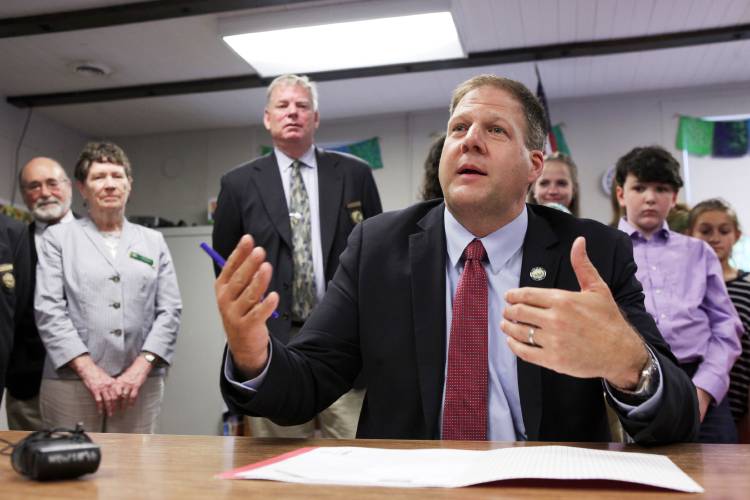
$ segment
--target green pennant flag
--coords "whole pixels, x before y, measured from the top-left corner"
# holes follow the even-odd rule
[[[680,116],[676,142],[676,149],[685,150],[690,154],[698,156],[704,156],[712,153],[713,147],[714,122],[707,121],[702,119],[685,116]]]
[[[562,130],[562,126],[559,124],[554,126],[553,126],[551,131],[554,135],[558,151],[566,155],[571,156],[570,149],[566,141]]]
[[[369,164],[372,169],[379,169],[383,167],[379,141],[377,137],[354,143],[333,148],[335,150],[351,154],[363,160]]]

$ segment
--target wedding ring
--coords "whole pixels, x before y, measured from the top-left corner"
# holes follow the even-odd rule
[[[528,341],[527,343],[532,346],[536,346],[534,339],[535,332],[535,328],[533,327],[529,327],[528,334]]]

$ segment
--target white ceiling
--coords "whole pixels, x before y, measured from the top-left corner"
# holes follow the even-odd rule
[[[207,15],[68,32],[0,39],[0,95],[7,96],[50,93],[251,74],[254,72],[219,39],[218,18],[248,14],[248,10],[214,15]],[[465,51],[472,52],[668,33],[750,23],[750,0],[452,0],[453,11]],[[539,63],[548,100],[669,88],[750,82],[750,40],[653,51],[544,61]],[[91,136],[112,136],[260,124],[264,99],[264,89],[240,90],[47,107],[34,110]],[[427,72],[323,82],[319,85],[322,117],[326,119],[446,107],[452,88],[461,81],[480,72],[492,72],[518,79],[533,88],[536,84],[532,62],[508,65]],[[0,18],[48,13],[128,3],[121,1],[73,0],[5,0],[0,3]],[[103,80],[87,78],[74,73],[69,67],[79,61],[97,61],[112,67],[113,73]],[[298,12],[302,20],[313,7],[288,5],[280,9]],[[327,0],[345,10],[352,1]]]

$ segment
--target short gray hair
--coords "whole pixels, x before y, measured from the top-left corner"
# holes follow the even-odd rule
[[[294,85],[301,86],[309,92],[313,105],[313,111],[318,111],[318,96],[316,84],[313,82],[305,75],[300,76],[295,74],[286,74],[276,77],[269,85],[266,94],[266,107],[269,104],[273,90],[280,86],[292,86]]]
[[[75,167],[74,175],[76,179],[82,183],[85,183],[91,166],[94,162],[101,163],[109,163],[123,167],[126,175],[132,182],[132,171],[130,162],[124,151],[117,145],[111,142],[105,141],[87,143],[81,153]]]

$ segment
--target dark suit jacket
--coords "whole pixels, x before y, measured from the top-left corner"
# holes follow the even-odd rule
[[[40,388],[46,354],[46,350],[40,338],[33,313],[33,295],[36,285],[36,270],[38,259],[35,238],[36,221],[28,225],[28,234],[31,263],[30,287],[31,291],[31,314],[24,316],[15,336],[14,345],[9,364],[7,382],[8,392],[15,398],[21,400],[28,400],[38,395]],[[78,219],[80,215],[73,213],[74,218]]]
[[[29,321],[33,322],[33,310],[32,293],[33,289],[30,251],[26,225],[0,214],[0,402],[5,384],[6,374],[15,338],[21,335],[24,323]]]
[[[280,295],[278,319],[269,318],[268,325],[272,335],[283,343],[288,343],[291,324],[292,278],[293,269],[291,231],[287,204],[275,154],[271,153],[234,169],[221,178],[221,188],[214,216],[213,247],[226,259],[244,234],[251,234],[256,244],[263,247],[274,270],[268,292],[275,291]],[[329,283],[338,266],[339,256],[346,246],[347,237],[355,226],[358,214],[367,218],[382,212],[380,198],[369,166],[361,160],[346,154],[316,149],[318,177],[320,224],[325,282]]]
[[[282,425],[304,422],[348,389],[359,370],[363,370],[367,390],[357,434],[361,438],[439,439],[439,419],[446,355],[445,312],[445,274],[446,248],[442,203],[433,200],[371,219],[355,229],[328,292],[296,338],[286,347],[272,339],[272,358],[264,383],[252,398],[234,388],[222,377],[223,396],[231,409],[268,417]],[[589,256],[608,285],[625,316],[657,354],[663,373],[663,400],[651,422],[637,422],[620,415],[625,428],[639,443],[652,443],[691,440],[697,433],[697,396],[690,379],[676,366],[674,358],[644,306],[641,285],[636,279],[631,243],[624,235],[593,221],[581,220],[555,210],[529,205],[529,227],[525,238],[520,285],[579,290],[569,259],[570,246],[577,235],[586,236]],[[529,440],[551,441],[601,441],[609,439],[601,379],[572,378],[519,360],[518,375],[523,418]],[[546,279],[533,283],[529,271],[538,265],[547,269]]]
[[[23,317],[21,326],[16,331],[13,351],[11,355],[8,371],[7,388],[10,394],[16,399],[25,400],[35,397],[39,391],[46,352],[38,333],[33,315]],[[34,236],[35,230],[35,221],[28,226],[28,236],[31,259],[30,287],[32,294],[35,287],[36,267],[38,260]],[[32,299],[32,313],[33,311],[33,297]]]

